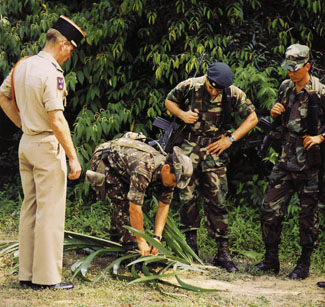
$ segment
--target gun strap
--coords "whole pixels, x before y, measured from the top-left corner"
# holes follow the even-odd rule
[[[230,87],[228,87],[223,90],[222,102],[223,114],[223,125],[226,130],[230,128],[229,127],[231,122],[231,114],[232,110],[231,99],[231,91]]]
[[[26,59],[32,56],[31,54],[30,56],[26,56],[22,58],[13,66],[11,76],[11,92],[12,100],[14,107],[19,114],[19,109],[16,102],[15,97],[14,80],[14,73],[19,63],[25,59]]]
[[[193,112],[196,106],[195,99],[195,86],[192,91],[191,100],[191,109]],[[197,74],[203,60],[205,56],[205,53],[202,53],[200,57],[200,59],[196,70],[194,74],[193,78],[195,78]]]

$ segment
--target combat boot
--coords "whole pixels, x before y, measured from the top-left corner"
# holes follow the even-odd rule
[[[265,256],[263,261],[255,265],[256,272],[257,271],[261,271],[265,272],[268,271],[272,271],[276,274],[278,274],[280,268],[278,254],[278,245],[276,244],[266,244],[266,249]]]
[[[325,288],[325,282],[317,282],[317,286],[323,288]]]
[[[198,255],[197,238],[197,230],[190,230],[185,232],[186,241],[187,243],[196,254]]]
[[[303,247],[301,256],[300,257],[297,262],[297,264],[293,271],[289,274],[289,278],[294,279],[304,279],[308,277],[309,275],[310,259],[313,249],[311,248],[307,248]]]
[[[238,268],[236,267],[231,258],[229,250],[229,244],[227,239],[218,239],[217,242],[218,252],[213,261],[213,262],[215,266],[219,266],[226,269],[229,272],[239,272]]]

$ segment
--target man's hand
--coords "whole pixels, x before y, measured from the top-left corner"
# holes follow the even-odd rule
[[[145,239],[141,238],[137,238],[137,241],[138,247],[140,251],[141,256],[149,256],[151,251],[151,247],[148,244]]]
[[[313,146],[317,144],[319,144],[324,140],[322,136],[323,135],[310,136],[307,135],[303,136],[303,145],[306,150],[308,150]]]
[[[73,159],[69,159],[70,173],[68,176],[69,179],[71,180],[75,180],[79,178],[81,173],[81,166],[77,158]]]
[[[218,153],[217,154],[217,156],[220,156],[222,152],[228,148],[232,145],[232,143],[229,138],[229,137],[222,135],[220,139],[217,141],[207,146],[207,149],[210,154]]]
[[[155,255],[160,251],[158,249],[151,244],[149,246],[151,250],[151,254],[154,255]],[[157,240],[155,241],[160,242],[158,239],[154,238],[154,240]]]
[[[48,112],[49,118],[54,135],[62,146],[69,160],[69,165],[71,170],[68,178],[72,180],[78,179],[81,173],[81,167],[77,157],[77,154],[72,141],[70,130],[69,126],[63,114],[63,110],[56,110]]]
[[[195,123],[198,119],[199,117],[198,113],[199,113],[198,109],[193,110],[195,111],[188,110],[190,111],[182,111],[180,114],[180,119],[186,123],[187,124],[191,124]]]
[[[280,115],[284,112],[285,112],[285,106],[280,103],[275,103],[271,110],[270,109],[270,114],[272,118],[275,118]]]

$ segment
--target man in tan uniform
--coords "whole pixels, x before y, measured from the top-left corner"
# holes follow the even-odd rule
[[[71,137],[69,126],[63,114],[67,94],[61,65],[70,57],[73,50],[85,35],[78,26],[65,16],[61,16],[52,28],[48,30],[44,49],[35,55],[19,61],[0,87],[0,105],[3,110],[16,126],[21,127],[23,133],[19,146],[19,165],[24,197],[20,215],[19,236],[19,278],[21,286],[36,288],[72,289],[74,284],[61,282],[66,197],[67,175],[66,154],[68,158],[71,171],[68,177],[73,180],[79,178],[81,169]]]

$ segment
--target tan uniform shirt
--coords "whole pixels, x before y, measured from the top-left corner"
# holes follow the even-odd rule
[[[48,53],[41,51],[36,55],[25,59],[18,64],[14,73],[14,85],[16,100],[20,112],[23,132],[28,135],[35,135],[44,132],[52,132],[48,115],[48,111],[60,110],[64,110],[67,93],[62,69],[55,59]],[[1,85],[0,90],[6,96],[11,98],[11,72]],[[23,77],[28,75],[28,79]]]

